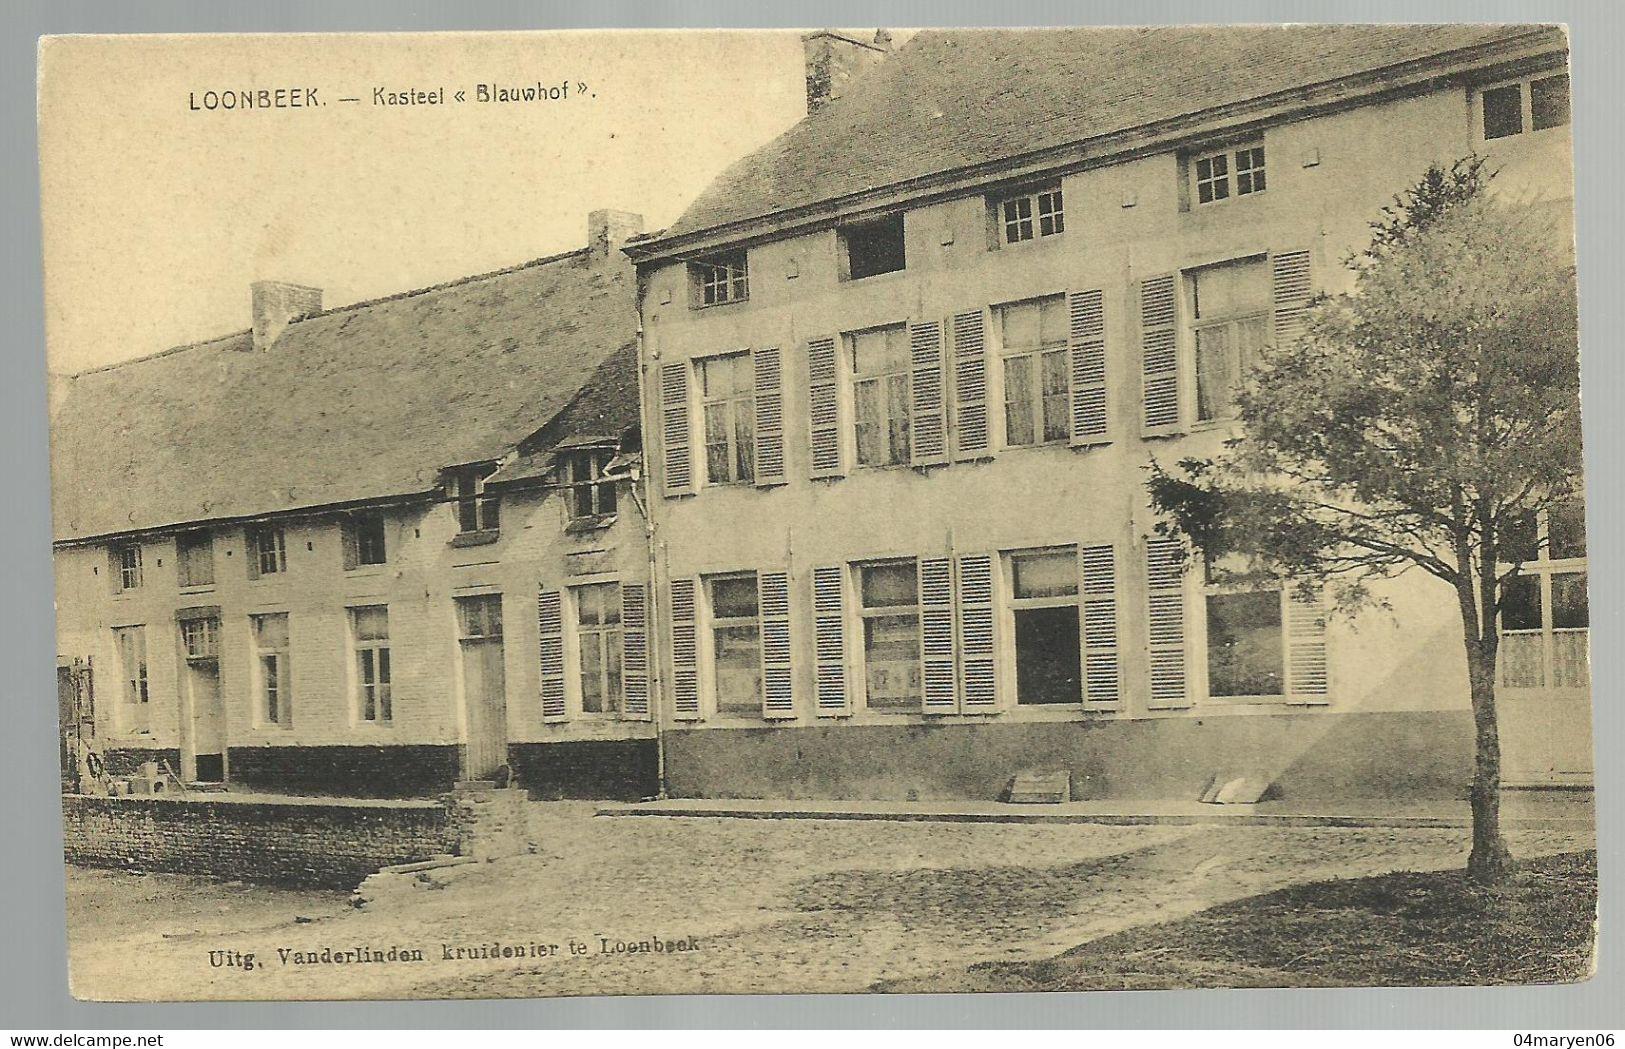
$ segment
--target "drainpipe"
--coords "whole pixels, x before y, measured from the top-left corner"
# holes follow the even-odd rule
[[[629,490],[644,522],[650,594],[647,613],[648,632],[646,644],[650,673],[652,714],[656,746],[658,798],[665,799],[668,793],[667,785],[664,717],[667,705],[663,652],[658,639],[665,636],[662,626],[658,562],[657,529],[650,510],[652,496],[650,492],[650,438],[655,432],[648,413],[650,387],[645,375],[644,332],[641,320],[641,287],[639,293],[640,322],[635,333],[640,393],[639,404],[643,430],[643,467],[633,479]],[[640,498],[638,490],[641,485],[644,492]]]

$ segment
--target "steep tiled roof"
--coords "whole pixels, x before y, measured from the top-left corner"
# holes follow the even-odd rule
[[[608,386],[631,403],[582,413],[578,424],[593,428],[636,416],[636,376],[632,342],[636,326],[634,279],[617,251],[607,260],[583,250],[479,277],[330,311],[290,325],[268,351],[255,351],[247,331],[81,375],[70,379],[53,419],[52,447],[55,535],[60,540],[424,492],[434,488],[441,467],[502,457],[579,401],[581,389],[601,371]]]
[[[854,83],[848,94],[822,107],[775,140],[727,169],[659,239],[675,238],[937,174],[975,167],[1480,45],[1541,33],[1561,47],[1560,29],[1486,25],[1298,25],[1209,28],[1188,27],[923,31]]]

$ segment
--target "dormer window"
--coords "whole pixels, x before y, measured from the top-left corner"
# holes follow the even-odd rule
[[[605,471],[614,454],[610,448],[573,449],[562,455],[560,472],[562,489],[565,495],[568,515],[573,523],[595,521],[613,516],[617,511],[617,493],[615,480],[605,480]]]
[[[719,305],[747,300],[749,295],[747,255],[744,249],[689,263],[689,270],[693,293],[693,305],[697,308]]]
[[[447,491],[453,505],[459,534],[463,536],[484,533],[496,533],[499,528],[499,501],[496,494],[486,494],[485,481],[496,469],[490,463],[457,468],[449,472]]]
[[[1024,193],[999,199],[996,203],[996,219],[999,225],[1001,243],[1010,245],[1058,235],[1065,231],[1062,191],[1058,185],[1044,190]]]
[[[854,280],[906,269],[903,214],[898,212],[881,218],[847,225],[838,228],[843,279]]]
[[[1481,126],[1483,140],[1494,140],[1566,125],[1570,123],[1570,84],[1566,73],[1524,80],[1489,88],[1480,92]]]

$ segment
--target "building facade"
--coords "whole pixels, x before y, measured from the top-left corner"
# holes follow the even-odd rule
[[[640,269],[645,430],[651,455],[667,787],[676,796],[996,798],[1020,770],[1066,770],[1074,798],[1198,797],[1213,784],[1247,780],[1287,797],[1460,796],[1470,779],[1473,737],[1455,597],[1434,581],[1403,575],[1383,588],[1391,610],[1346,621],[1286,590],[1240,591],[1206,585],[1157,538],[1145,491],[1146,464],[1214,453],[1234,431],[1230,394],[1255,353],[1297,331],[1313,294],[1352,286],[1343,260],[1367,245],[1369,222],[1432,163],[1487,155],[1498,194],[1544,209],[1573,234],[1566,42],[1544,27],[1397,27],[926,33],[898,49],[828,33],[808,37],[809,117],[726,172],[670,229],[627,247]],[[1510,618],[1501,710],[1508,783],[1588,783],[1591,769],[1583,524],[1557,513],[1524,610]]]
[[[540,796],[645,797],[658,791],[647,663],[648,531],[633,490],[640,468],[633,271],[619,248],[642,224],[635,214],[594,212],[586,249],[434,288],[322,312],[318,290],[270,283],[255,285],[251,330],[67,379],[53,417],[59,667],[78,714],[64,725],[111,778],[163,761],[184,781],[299,793],[401,795],[443,790],[456,781],[511,774]]]

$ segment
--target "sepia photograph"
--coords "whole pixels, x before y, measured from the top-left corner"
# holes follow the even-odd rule
[[[62,835],[70,991],[85,1002],[160,1002],[1539,985],[1585,982],[1596,972],[1598,878],[1569,30],[1558,23],[1351,23],[1283,25],[49,36],[39,40],[38,97]]]

